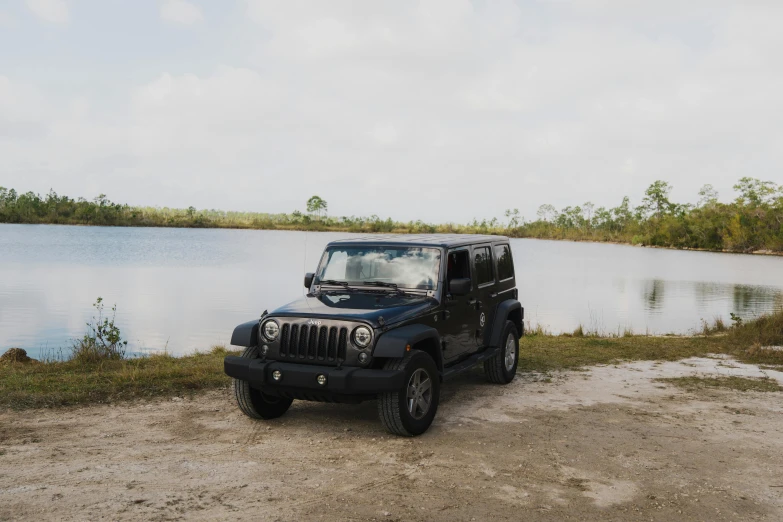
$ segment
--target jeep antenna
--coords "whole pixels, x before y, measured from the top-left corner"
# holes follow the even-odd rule
[[[303,272],[304,274],[307,270],[307,229],[305,229],[304,251],[303,262]],[[305,290],[303,290],[303,295],[305,295]]]

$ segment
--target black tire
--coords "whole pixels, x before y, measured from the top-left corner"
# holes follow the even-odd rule
[[[289,408],[294,400],[265,394],[259,390],[252,388],[248,382],[242,380],[234,379],[234,390],[236,399],[240,410],[249,417],[256,419],[273,419],[282,416]],[[258,350],[256,346],[249,347],[243,352],[242,357],[249,358],[258,358]]]
[[[439,402],[440,378],[435,362],[429,355],[421,351],[415,350],[407,353],[405,357],[398,359],[391,359],[385,363],[384,369],[391,370],[402,370],[405,375],[403,388],[398,391],[379,394],[377,402],[380,420],[390,433],[402,436],[415,436],[424,433],[432,423],[436,414]],[[425,402],[429,396],[429,404],[425,412],[420,406],[421,402],[415,401],[413,405],[414,413],[410,410],[408,401],[409,389],[413,385],[414,374],[418,374],[420,390],[425,387],[423,378],[425,374],[429,382],[429,386],[421,397]]]
[[[519,337],[515,325],[510,321],[506,321],[501,338],[501,348],[496,355],[484,362],[484,369],[486,377],[490,382],[498,384],[508,384],[514,379],[517,369],[519,357]],[[509,350],[513,350],[513,362],[510,368],[507,365],[507,355],[512,355]]]

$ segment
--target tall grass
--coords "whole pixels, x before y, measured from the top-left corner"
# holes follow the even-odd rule
[[[736,348],[745,349],[750,356],[766,359],[769,362],[777,362],[783,365],[783,351],[770,348],[783,346],[783,311],[774,314],[762,316],[754,320],[727,329],[726,341]]]
[[[716,317],[711,324],[706,321],[702,321],[702,335],[713,335],[717,333],[722,333],[726,331],[727,327],[724,321],[721,317]]]

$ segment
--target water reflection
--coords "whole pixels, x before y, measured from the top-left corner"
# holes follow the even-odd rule
[[[0,350],[17,345],[33,352],[56,351],[84,333],[84,323],[90,318],[95,297],[102,296],[107,304],[118,303],[117,320],[134,351],[167,349],[173,353],[183,353],[228,341],[234,325],[258,316],[261,311],[278,307],[304,293],[302,278],[304,271],[313,271],[326,242],[351,234],[262,231],[148,229],[9,225],[0,225]],[[630,329],[651,333],[686,332],[698,328],[701,320],[728,319],[731,312],[747,318],[783,308],[783,258],[683,252],[610,245],[529,240],[511,240],[520,296],[527,318],[556,332],[573,330],[577,325],[609,333]]]
[[[664,301],[664,296],[665,282],[658,279],[647,282],[645,286],[644,299],[647,305],[646,309],[649,311],[654,311],[659,310],[663,307]]]
[[[758,310],[780,309],[781,297],[781,293],[769,288],[745,285],[733,285],[733,307],[736,314],[746,318],[757,315]]]

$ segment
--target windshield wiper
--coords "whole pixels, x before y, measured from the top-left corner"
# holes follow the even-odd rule
[[[325,284],[332,285],[336,285],[346,287],[348,287],[348,282],[346,281],[340,281],[331,279],[327,279],[325,280],[321,280],[316,284],[321,285]]]
[[[351,293],[357,291],[355,288],[349,287],[349,283],[346,281],[341,281],[337,280],[327,279],[328,280],[323,280],[316,283],[319,287],[319,291],[314,295],[319,295],[322,293],[345,292]],[[330,289],[325,289],[320,285],[325,285],[323,284],[338,286],[342,287],[342,290]]]
[[[398,288],[398,285],[394,283],[382,281],[366,281],[362,283],[367,286],[375,286],[393,289],[397,294],[402,295],[408,295],[408,293],[402,289]]]
[[[362,284],[369,286],[374,286],[387,287],[392,288],[396,290],[398,289],[398,284],[382,281],[366,281]]]

